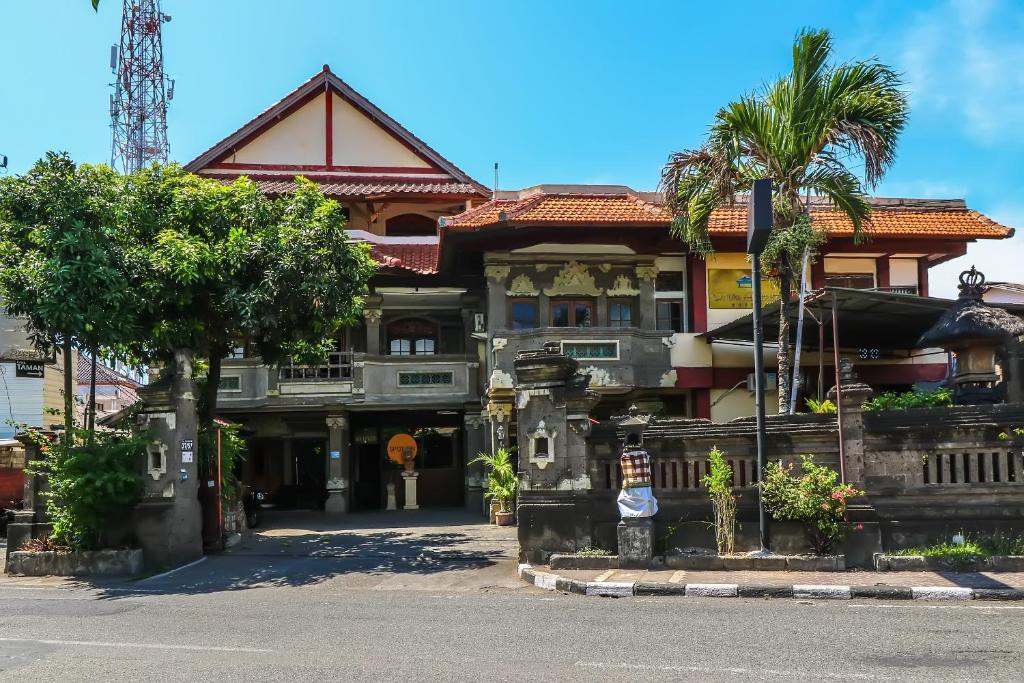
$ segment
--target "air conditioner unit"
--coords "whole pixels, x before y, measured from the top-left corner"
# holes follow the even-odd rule
[[[765,375],[765,391],[775,391],[777,388],[777,373],[773,372],[767,372]],[[751,392],[756,392],[755,377],[755,373],[749,373],[747,376],[747,390]]]

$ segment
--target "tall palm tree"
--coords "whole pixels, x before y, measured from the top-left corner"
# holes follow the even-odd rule
[[[703,146],[672,154],[662,172],[661,187],[674,218],[673,233],[701,255],[712,251],[707,229],[713,209],[733,203],[737,192],[748,191],[754,178],[773,179],[774,233],[765,254],[765,268],[778,275],[781,296],[778,362],[779,411],[784,409],[789,387],[790,361],[788,314],[791,284],[804,249],[824,239],[809,220],[810,194],[826,198],[852,221],[856,240],[871,212],[864,188],[873,188],[893,162],[897,140],[907,121],[907,97],[900,77],[893,69],[872,59],[831,65],[832,43],[828,30],[804,30],[794,40],[792,71],[765,87],[725,106],[717,114]],[[849,168],[852,163],[861,175]]]

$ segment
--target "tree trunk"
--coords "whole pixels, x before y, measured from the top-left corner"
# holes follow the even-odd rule
[[[64,415],[65,443],[69,448],[72,444],[72,433],[74,422],[73,364],[73,354],[72,343],[70,335],[66,334],[63,337],[64,391]]]
[[[217,396],[221,375],[222,360],[224,353],[215,348],[210,355],[206,384],[203,389],[199,409],[199,423],[200,432],[212,428],[216,412]]]
[[[90,379],[89,400],[88,429],[91,433],[95,428],[96,404],[96,385],[97,363],[95,348],[91,353],[91,366]],[[90,433],[90,440],[93,438]]]
[[[780,264],[779,279],[780,300],[779,307],[780,312],[779,321],[777,364],[778,412],[784,415],[787,411],[788,405],[791,370],[790,337],[790,326],[788,316],[790,308],[791,272],[787,263]]]

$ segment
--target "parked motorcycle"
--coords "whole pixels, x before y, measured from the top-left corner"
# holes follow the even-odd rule
[[[266,498],[265,492],[251,486],[246,489],[243,499],[243,505],[246,518],[246,523],[248,528],[255,528],[261,523],[262,519],[263,504]]]

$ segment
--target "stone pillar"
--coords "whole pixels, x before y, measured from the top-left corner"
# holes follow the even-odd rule
[[[136,540],[143,550],[145,565],[155,568],[177,565],[202,557],[202,517],[198,494],[198,418],[196,408],[197,390],[192,378],[192,355],[190,351],[179,349],[174,351],[173,377],[140,389],[143,406],[139,415],[140,425],[153,441],[147,448],[142,499],[135,509],[134,528]]]
[[[863,489],[865,478],[865,456],[863,403],[873,397],[873,391],[869,386],[858,381],[854,372],[852,362],[846,358],[840,360],[840,393],[834,385],[828,393],[828,398],[834,402],[841,414],[836,417],[841,420],[842,455],[844,459],[846,480],[857,488]]]
[[[1004,371],[1006,376],[1007,392],[1007,403],[1024,403],[1024,342],[1019,338],[1010,338],[1006,344],[1006,350]]]
[[[48,535],[51,529],[46,509],[44,494],[48,488],[46,477],[33,474],[26,469],[24,473],[24,482],[23,493],[24,509],[14,512],[14,518],[8,525],[6,551],[8,559],[10,553],[19,549],[26,541]],[[15,438],[23,444],[26,464],[43,459],[39,444],[34,441],[39,438],[50,440],[58,438],[55,433],[47,430],[35,431],[35,437],[30,439],[28,434],[20,433]]]
[[[638,325],[641,329],[650,330],[656,329],[655,281],[657,270],[654,265],[640,265],[635,268],[638,282],[638,288],[640,292],[638,302]]]
[[[363,312],[366,325],[366,354],[372,356],[381,355],[381,332],[380,327],[382,315],[382,309],[378,306],[365,308]]]
[[[654,527],[653,518],[647,517],[640,518],[622,518],[617,526],[619,568],[649,568],[653,557],[653,539]]]
[[[466,461],[465,474],[465,509],[477,512],[485,512],[484,490],[486,486],[486,478],[482,463],[469,464],[472,460],[476,458],[478,454],[486,452],[484,424],[485,420],[484,416],[478,413],[467,413],[464,417],[464,444]]]
[[[484,269],[486,278],[487,296],[487,329],[489,336],[493,336],[495,332],[506,327],[507,313],[506,284],[510,271],[510,266],[504,265],[487,264]]]
[[[492,451],[509,446],[509,436],[510,422],[512,407],[511,403],[507,403],[500,401],[490,400],[487,406],[487,414],[489,419],[490,431],[490,441],[492,445]]]
[[[408,510],[414,510],[419,508],[417,498],[417,484],[419,472],[413,471],[402,471],[401,476],[404,481],[405,491],[405,500],[403,509]]]
[[[328,480],[326,485],[328,496],[325,505],[325,512],[342,513],[349,512],[349,482],[350,458],[349,425],[347,416],[343,415],[329,416],[326,420],[329,431],[328,454]]]

